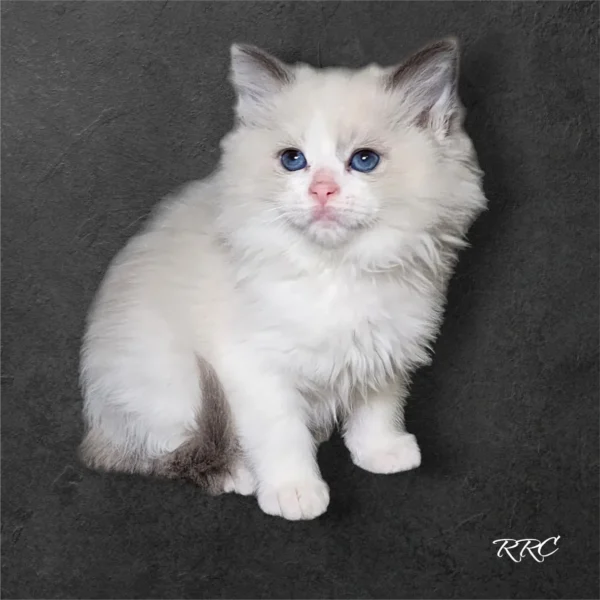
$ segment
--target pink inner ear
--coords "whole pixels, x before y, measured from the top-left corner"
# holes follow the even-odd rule
[[[309,187],[309,193],[312,198],[321,205],[324,206],[329,201],[333,199],[339,192],[340,188],[333,173],[325,169],[322,169],[316,172]]]

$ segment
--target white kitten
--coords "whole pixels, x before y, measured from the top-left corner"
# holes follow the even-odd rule
[[[316,461],[316,447],[339,421],[354,463],[374,473],[393,473],[420,466],[420,453],[415,438],[404,429],[403,408],[411,371],[429,361],[428,349],[440,326],[447,283],[466,230],[485,205],[474,149],[462,127],[463,111],[457,95],[458,49],[455,40],[445,40],[426,47],[399,67],[317,70],[305,65],[287,65],[251,46],[232,47],[232,81],[237,93],[237,126],[224,138],[222,164],[209,179],[191,184],[178,197],[167,200],[142,231],[118,255],[105,278],[92,309],[82,351],[82,373],[87,431],[81,453],[91,467],[185,478],[213,492],[255,493],[263,511],[290,519],[313,518],[325,512],[330,498]]]

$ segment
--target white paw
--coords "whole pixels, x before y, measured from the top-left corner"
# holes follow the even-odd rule
[[[404,433],[379,443],[361,447],[352,452],[352,460],[358,466],[373,473],[390,474],[410,470],[419,467],[421,463],[421,454],[415,436],[411,434]]]
[[[329,489],[326,483],[319,479],[313,479],[289,483],[275,488],[265,488],[258,493],[258,502],[261,509],[268,514],[282,517],[289,520],[314,519],[325,512],[329,503]]]
[[[223,485],[223,491],[226,493],[237,493],[243,495],[250,495],[255,492],[256,488],[254,477],[248,468],[242,464],[238,464],[226,475]]]

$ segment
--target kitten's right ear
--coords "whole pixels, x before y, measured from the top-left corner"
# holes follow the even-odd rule
[[[242,44],[234,44],[231,48],[231,81],[237,94],[238,100],[236,109],[238,117],[246,124],[255,124],[265,117],[272,104],[273,97],[285,86],[293,81],[293,73],[291,68],[266,52],[254,46]]]

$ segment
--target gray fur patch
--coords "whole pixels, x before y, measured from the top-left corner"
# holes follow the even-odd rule
[[[138,451],[120,446],[116,446],[102,435],[102,431],[97,429],[92,429],[86,433],[79,450],[79,459],[89,468],[101,471],[114,471],[126,473],[137,473],[148,474],[152,468],[152,462]]]

